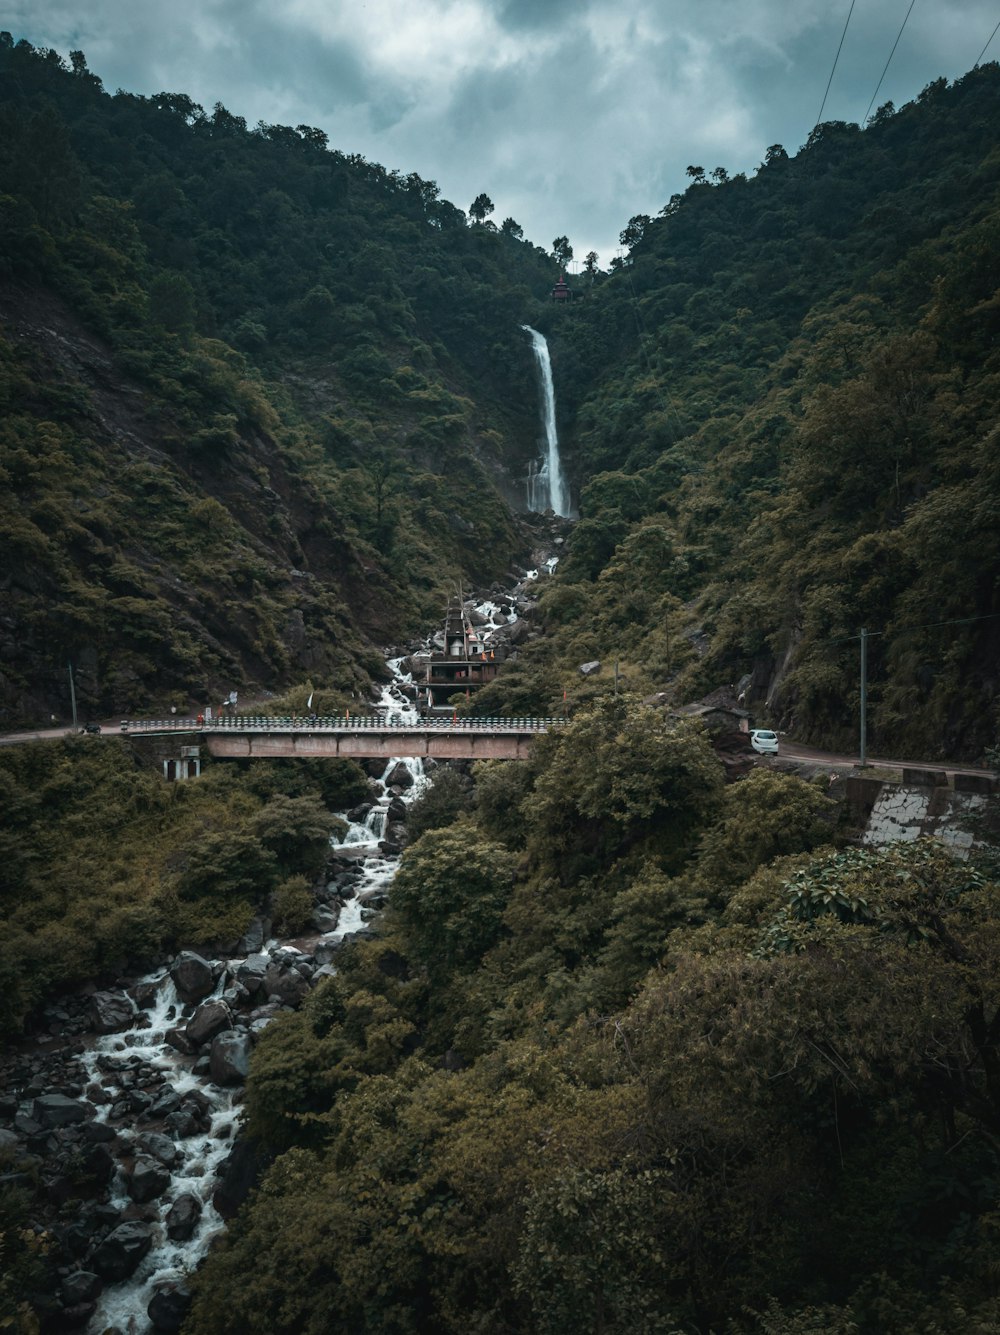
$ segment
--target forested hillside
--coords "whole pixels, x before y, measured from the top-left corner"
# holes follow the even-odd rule
[[[811,741],[845,747],[857,739],[859,629],[871,631],[869,726],[882,753],[978,757],[996,735],[1000,653],[1000,545],[997,410],[1000,369],[1000,71],[994,63],[949,86],[941,79],[898,113],[886,104],[865,130],[839,122],[820,124],[795,156],[773,144],[753,179],[691,166],[692,184],[654,218],[634,217],[622,235],[628,251],[607,278],[577,279],[577,299],[543,324],[552,344],[564,445],[581,488],[581,520],[557,585],[546,600],[545,681],[555,665],[619,656],[642,689],[660,689],[673,678],[680,698],[750,675],[747,698],[758,715]],[[523,672],[518,709],[539,693]]]
[[[834,849],[842,833],[827,784],[762,770],[728,787],[704,734],[646,706],[608,697],[535,747],[529,762],[476,766],[475,792],[430,793],[422,836],[405,852],[377,938],[342,950],[334,979],[262,1035],[248,1085],[248,1132],[270,1169],[198,1276],[190,1335],[327,1330],[635,1335],[851,1335],[957,1335],[1000,1331],[993,1267],[997,1178],[998,908],[997,864],[965,865],[929,841],[886,849]]]
[[[552,282],[555,261],[522,240],[517,222],[468,221],[431,183],[337,152],[313,127],[247,126],[219,104],[208,113],[181,94],[108,96],[79,51],[69,60],[0,37],[0,354],[3,609],[0,700],[7,723],[67,713],[66,664],[73,661],[85,710],[115,712],[242,683],[272,687],[311,676],[335,693],[359,689],[380,666],[367,647],[436,621],[448,587],[505,571],[521,542],[506,504],[536,448],[537,399],[531,355],[520,326]]]
[[[86,65],[0,36],[0,689],[8,723],[65,708],[61,675],[72,660],[87,711],[181,701],[222,685],[314,683],[329,702],[367,686],[380,638],[428,628],[454,575],[485,581],[505,569],[523,541],[505,495],[536,447],[536,395],[523,321],[547,329],[554,351],[566,458],[582,511],[555,577],[541,583],[538,638],[469,707],[571,714],[521,761],[445,770],[408,812],[406,846],[388,904],[288,1001],[255,1013],[244,1128],[261,1179],[193,1279],[186,1335],[358,1332],[445,1335],[956,1335],[1000,1333],[996,1262],[1000,1152],[1000,886],[988,822],[965,863],[931,842],[857,848],[839,783],[760,766],[731,784],[704,730],[642,700],[655,690],[678,701],[731,682],[757,713],[810,738],[846,744],[855,735],[857,629],[872,630],[872,726],[879,746],[978,756],[997,730],[1000,72],[992,65],[859,129],[821,124],[797,156],[772,145],[752,180],[700,169],[657,219],[632,218],[612,272],[578,276],[567,308],[545,305],[555,264],[507,222],[469,221],[429,184],[341,154],[311,127],[246,126],[219,105],[208,113],[181,94],[109,96]],[[208,762],[198,780],[168,785],[128,738],[83,737],[5,749],[0,767],[0,1023],[59,1041],[38,1008],[88,980],[126,986],[143,965],[189,945],[231,957],[256,916],[283,938],[307,929],[345,884],[329,878],[333,815],[373,795],[365,774],[347,761]],[[20,1117],[28,1160],[3,1130],[1,1325],[33,1333],[115,1223],[159,1208],[76,1196],[92,1164],[68,1126],[54,1133]],[[37,1072],[2,1103],[12,1125],[36,1081]]]

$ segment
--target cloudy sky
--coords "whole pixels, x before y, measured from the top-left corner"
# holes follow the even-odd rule
[[[533,242],[548,248],[555,236],[568,234],[578,261],[592,248],[606,265],[619,248],[618,234],[633,213],[654,213],[686,182],[686,165],[752,172],[773,142],[796,152],[817,120],[843,36],[822,119],[862,120],[898,39],[875,104],[909,102],[932,78],[958,78],[978,61],[1000,58],[999,0],[853,0],[800,0],[0,0],[0,28],[64,54],[80,48],[108,90],[185,92],[209,110],[218,101],[248,121],[321,127],[334,147],[438,182],[443,195],[464,210],[482,190],[495,201],[494,221],[515,217]]]

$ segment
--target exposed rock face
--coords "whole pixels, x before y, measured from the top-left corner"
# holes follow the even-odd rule
[[[210,1067],[212,1079],[220,1085],[241,1085],[246,1079],[249,1069],[251,1046],[250,1036],[246,1032],[230,1031],[217,1036],[213,1041],[210,1052]]]
[[[153,1159],[142,1157],[137,1159],[128,1186],[129,1196],[138,1204],[144,1204],[156,1199],[166,1191],[170,1182],[170,1174],[162,1164]]]
[[[95,1250],[92,1260],[97,1273],[107,1281],[119,1281],[129,1277],[135,1270],[152,1245],[153,1225],[140,1221],[126,1221],[113,1230]]]
[[[90,998],[90,1015],[92,1027],[99,1034],[118,1032],[128,1028],[134,1022],[136,1007],[127,994],[119,992],[99,991]]]
[[[58,1094],[50,1094],[34,1099],[33,1112],[34,1119],[42,1129],[54,1129],[85,1121],[88,1117],[93,1115],[93,1109],[83,1102]]]
[[[232,1151],[226,1161],[213,1200],[214,1207],[224,1219],[230,1219],[244,1202],[270,1163],[270,1159],[256,1142],[247,1138],[241,1138],[235,1143]]]
[[[191,1193],[182,1193],[173,1203],[165,1218],[166,1235],[173,1241],[187,1241],[194,1231],[202,1212],[201,1201]]]
[[[224,1000],[211,1000],[200,1005],[186,1025],[184,1032],[189,1041],[199,1047],[223,1031],[232,1028],[233,1018],[229,1007]]]
[[[158,1287],[147,1308],[147,1313],[155,1331],[172,1333],[180,1331],[190,1308],[192,1299],[191,1291],[181,1282],[165,1284]]]
[[[397,787],[405,789],[410,787],[415,783],[412,775],[404,762],[399,761],[392,769],[386,777],[387,784],[391,787]]]
[[[190,951],[184,951],[177,956],[170,968],[170,975],[182,999],[188,1002],[198,1001],[208,996],[214,989],[216,980],[212,965],[200,955]]]

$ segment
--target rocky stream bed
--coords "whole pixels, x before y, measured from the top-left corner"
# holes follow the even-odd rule
[[[107,980],[50,1003],[36,1016],[29,1036],[0,1060],[0,1190],[23,1190],[32,1200],[33,1231],[53,1281],[34,1301],[42,1332],[146,1334],[179,1331],[191,1301],[187,1280],[216,1235],[243,1201],[261,1169],[257,1148],[239,1135],[242,1092],[257,1035],[277,1016],[300,1005],[307,993],[335,970],[335,957],[347,939],[370,931],[369,922],[384,905],[398,854],[406,840],[406,806],[428,783],[421,761],[397,757],[370,775],[371,800],[346,814],[348,832],[331,851],[323,878],[315,887],[311,934],[287,942],[272,939],[267,917],[256,917],[246,935],[223,951],[183,950],[143,976]],[[512,596],[499,593],[470,611],[513,646],[524,641],[533,571]],[[426,646],[412,645],[408,654],[388,660],[394,676],[377,705],[402,716],[412,708],[413,686],[407,670]]]

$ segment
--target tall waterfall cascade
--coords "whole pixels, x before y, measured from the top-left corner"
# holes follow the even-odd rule
[[[558,516],[569,517],[571,513],[569,492],[563,477],[556,426],[555,396],[547,341],[540,332],[526,325],[521,325],[531,338],[542,391],[542,412],[545,436],[544,451],[539,460],[530,464],[527,482],[527,503],[529,510],[540,512],[551,508]]]

